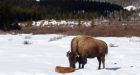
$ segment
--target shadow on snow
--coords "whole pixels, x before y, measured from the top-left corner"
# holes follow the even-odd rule
[[[107,70],[117,70],[122,68],[120,67],[116,67],[112,68],[104,68]]]

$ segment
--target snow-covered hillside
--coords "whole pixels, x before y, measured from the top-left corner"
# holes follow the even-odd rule
[[[132,5],[124,7],[124,9],[129,10],[127,11],[132,11],[138,9],[138,8]]]
[[[92,22],[87,20],[85,21],[79,21],[81,22],[74,20],[57,20],[51,19],[53,20],[44,20],[34,21],[30,24],[32,24],[32,26],[39,27],[45,27],[43,26],[48,27],[54,27],[58,26],[61,27],[65,27],[63,28],[68,27],[73,28],[78,26],[79,22],[81,25],[82,26],[87,27],[91,26],[91,24]],[[22,27],[29,25],[26,23],[19,23],[20,26],[24,26]]]
[[[5,35],[0,35],[0,75],[62,75],[60,74],[55,72],[55,68],[57,65],[62,66],[69,66],[67,57],[66,56],[66,52],[71,49],[70,48],[70,43],[71,39],[75,36],[67,36],[51,34],[45,35],[40,35],[24,34],[12,35],[9,34]],[[97,60],[96,58],[92,59],[88,59],[88,61],[84,69],[76,70],[75,72],[66,74],[64,75],[140,75],[140,37],[97,37],[95,38],[100,39],[106,41],[109,47],[109,52],[107,56],[106,57],[106,69],[97,70],[98,64]],[[25,41],[28,42],[26,45]]]

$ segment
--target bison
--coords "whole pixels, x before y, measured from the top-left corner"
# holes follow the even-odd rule
[[[104,41],[90,37],[91,36],[76,36],[78,37],[74,37],[71,42],[71,51],[69,51],[67,52],[67,56],[69,61],[70,67],[76,68],[75,67],[75,65],[78,60],[79,64],[79,68],[81,68],[81,64],[82,64],[82,68],[84,68],[84,66],[87,62],[87,58],[92,58],[97,57],[97,59],[99,63],[98,69],[101,69],[101,61],[103,65],[103,68],[105,68],[105,56],[108,52],[108,48],[106,43]]]
[[[66,67],[56,66],[55,71],[55,72],[62,73],[70,73],[75,71],[75,69],[71,67]]]

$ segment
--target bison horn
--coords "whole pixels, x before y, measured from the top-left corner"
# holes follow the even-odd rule
[[[66,56],[69,57],[69,56],[71,52],[69,51],[68,51]]]

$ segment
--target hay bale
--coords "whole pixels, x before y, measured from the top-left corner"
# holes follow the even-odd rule
[[[62,73],[70,73],[75,71],[75,69],[71,67],[67,67],[57,66],[56,65],[55,72]]]

